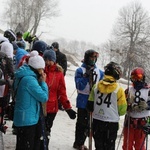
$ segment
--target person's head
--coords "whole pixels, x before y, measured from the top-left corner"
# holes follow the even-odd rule
[[[17,33],[16,31],[16,36],[18,41],[22,40],[23,32],[22,31],[18,31]]]
[[[122,68],[121,67],[118,63],[112,62],[108,63],[104,68],[104,74],[107,75],[112,76],[115,80],[119,80],[121,78],[122,74]]]
[[[41,55],[42,56],[44,52],[47,48],[47,44],[43,41],[39,40],[35,42],[32,47],[32,50],[34,50],[38,51],[39,55]]]
[[[17,44],[19,48],[25,49],[25,43],[22,41],[17,41],[16,44]]]
[[[28,64],[34,71],[40,75],[43,71],[45,67],[45,62],[43,58],[39,55],[37,51],[33,51],[30,55],[28,62]]]
[[[11,43],[16,40],[16,36],[14,32],[10,29],[6,30],[4,33],[4,37],[6,37],[10,42]]]
[[[19,47],[18,46],[16,42],[12,42],[13,48],[13,52],[15,55]]]
[[[57,42],[53,42],[51,46],[53,47],[56,52],[59,48],[59,43]]]
[[[143,88],[145,85],[145,73],[144,69],[140,67],[138,67],[134,68],[131,72],[130,77],[130,79],[133,84],[134,88],[139,89]]]
[[[54,64],[56,61],[56,54],[54,50],[50,49],[48,50],[46,50],[43,55],[43,57],[45,61],[46,65],[50,66]]]
[[[98,52],[94,51],[96,50],[90,49],[86,51],[84,55],[84,60],[83,61],[86,65],[93,66],[94,66],[97,60],[98,56]]]

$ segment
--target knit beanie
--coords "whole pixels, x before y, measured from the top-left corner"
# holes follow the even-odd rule
[[[48,50],[46,50],[43,55],[44,60],[49,60],[55,62],[56,62],[56,54],[54,50],[50,49]]]
[[[33,51],[31,55],[30,53],[30,59],[29,57],[28,65],[35,69],[42,69],[40,68],[44,69],[45,67],[45,62],[43,58],[39,55],[38,54],[36,51],[33,55]]]
[[[3,42],[1,45],[1,51],[5,53],[8,57],[13,59],[13,45],[9,42],[5,41],[7,42]]]

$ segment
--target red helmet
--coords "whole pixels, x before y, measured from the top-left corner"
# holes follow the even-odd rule
[[[130,78],[132,82],[137,81],[145,81],[145,72],[143,68],[137,67],[138,68],[134,68],[131,72],[131,77]]]

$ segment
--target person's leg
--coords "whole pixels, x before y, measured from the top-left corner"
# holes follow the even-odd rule
[[[134,129],[130,124],[129,127],[124,127],[123,132],[123,147],[122,145],[123,150],[126,150],[128,146],[128,150],[133,150],[134,142]]]
[[[84,143],[86,139],[88,132],[88,124],[89,118],[87,110],[85,109],[78,108],[77,120],[76,124],[75,137],[75,141],[73,145],[74,148],[77,148],[83,145],[84,145]]]
[[[104,145],[105,148],[103,149],[108,150],[115,150],[115,144],[117,136],[118,126],[119,126],[118,123],[106,123],[105,126],[106,124],[105,128],[106,127],[105,131],[106,129],[106,135],[105,142],[104,140],[105,146]]]
[[[100,120],[93,119],[93,135],[95,146],[95,150],[104,150],[104,140],[106,137],[106,133],[104,129],[104,124],[99,121]]]
[[[142,150],[145,150],[146,149],[145,146],[145,139],[146,135],[143,130],[144,129],[135,129],[135,138],[134,136],[135,142],[135,150],[140,150],[138,149]]]
[[[36,125],[33,125],[33,126],[17,127],[17,133],[18,131],[17,135],[16,150],[33,150],[34,146],[35,133]]]

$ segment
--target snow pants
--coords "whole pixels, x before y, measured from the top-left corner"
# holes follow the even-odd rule
[[[119,127],[118,122],[106,122],[94,119],[93,120],[93,136],[95,144],[95,150],[115,150],[115,142],[117,137],[118,125]]]
[[[145,137],[146,135],[142,128],[142,126],[146,124],[146,120],[143,118],[137,118],[139,119],[131,118],[130,116],[129,120],[126,120],[126,121],[123,133],[124,137],[123,142],[123,147],[122,145],[123,150],[143,150],[147,149],[145,147]]]
[[[40,143],[41,131],[41,127],[40,120],[37,124],[30,126],[16,127],[17,129],[17,135],[16,150],[40,150]]]
[[[76,125],[75,136],[75,140],[74,144],[79,146],[84,145],[84,143],[88,134],[89,122],[89,114],[87,110],[86,109],[78,108],[77,113],[77,120]]]

